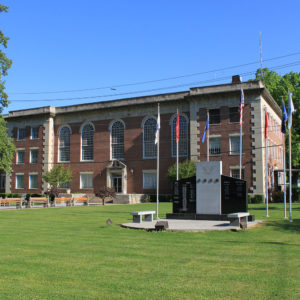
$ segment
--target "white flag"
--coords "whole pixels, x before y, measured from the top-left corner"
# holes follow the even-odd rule
[[[158,115],[156,127],[155,138],[155,144],[159,143],[158,142],[159,137],[160,123],[160,112],[158,107]]]
[[[288,127],[290,131],[292,124],[292,115],[294,112],[295,111],[292,99],[292,93],[289,92],[288,95],[288,103],[289,107],[288,112]]]

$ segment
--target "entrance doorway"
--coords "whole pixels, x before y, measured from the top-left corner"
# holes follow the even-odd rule
[[[122,176],[118,175],[112,175],[111,178],[112,187],[115,189],[116,193],[122,193]]]

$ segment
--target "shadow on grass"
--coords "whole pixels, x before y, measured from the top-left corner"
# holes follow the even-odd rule
[[[300,233],[300,219],[294,219],[293,222],[290,222],[286,220],[284,221],[269,222],[265,224],[266,227],[270,227],[273,228],[277,230],[282,230],[287,231],[296,232]]]

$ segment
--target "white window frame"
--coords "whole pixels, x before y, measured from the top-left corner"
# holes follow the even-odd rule
[[[176,121],[173,120],[177,120],[177,114],[174,114],[171,119],[170,121],[171,133],[171,155],[172,157],[176,157]],[[180,119],[181,117],[185,119],[187,125],[186,128],[186,133],[185,131],[186,136],[185,140],[186,144],[186,154],[181,154],[180,156],[180,145],[181,141],[180,134],[180,126],[179,129],[179,146],[178,144],[179,152],[179,157],[186,157],[188,156],[189,142],[189,120],[185,114],[181,113],[179,115],[179,122],[180,124]],[[174,149],[174,145],[175,143],[175,147]],[[175,121],[175,126],[174,124]],[[175,148],[175,152],[174,150]]]
[[[145,124],[148,120],[153,119],[156,121],[156,125],[157,123],[157,118],[154,116],[148,116],[146,117],[145,117],[142,123],[143,139],[143,159],[153,159],[157,158],[157,146],[156,149],[156,155],[154,156],[146,156],[145,153],[145,134],[144,130]],[[155,140],[155,136],[154,139],[153,144]]]
[[[33,147],[35,148],[30,148],[30,151],[29,156],[30,160],[29,160],[31,164],[37,164],[38,162],[39,152],[39,148],[37,147]],[[32,150],[37,150],[38,151],[37,160],[36,162],[32,162]]]
[[[38,173],[29,173],[29,189],[38,189]],[[36,187],[31,187],[31,176],[36,176],[37,178],[37,183]]]
[[[209,155],[212,156],[220,156],[222,154],[221,151],[221,135],[210,135],[209,138]],[[211,139],[217,139],[217,137],[220,141],[220,153],[216,154],[211,154],[210,151],[211,147],[210,146]]]
[[[24,164],[25,162],[25,148],[19,148],[17,149],[16,158],[16,164]],[[24,161],[22,162],[19,161],[19,152],[24,152]]]
[[[235,134],[229,134],[229,155],[238,155],[240,154],[238,149],[238,152],[236,152],[232,153],[231,140],[232,137],[236,137],[240,138],[240,134],[238,133]],[[244,154],[244,132],[242,135],[242,154]]]
[[[232,170],[238,170],[238,172],[240,168],[238,167],[240,166],[232,166],[228,167],[230,168],[230,177],[232,177]],[[242,176],[242,180],[245,180],[245,168],[243,165],[242,170],[242,175],[244,171],[244,176]],[[235,176],[234,178],[236,178]]]
[[[25,187],[25,178],[24,173],[16,173],[15,180],[15,189],[24,189]],[[18,183],[17,178],[19,176],[23,176],[23,187],[18,187],[17,184]]]
[[[24,128],[18,128],[17,133],[17,139],[18,141],[22,141],[26,139],[26,129]],[[20,136],[20,130],[24,130],[24,138],[21,139]]]
[[[83,162],[90,162],[94,161],[94,139],[95,127],[93,123],[89,122],[87,123],[82,124],[81,128],[80,129],[81,140],[80,151],[80,161]],[[83,153],[82,148],[83,147],[82,140],[82,133],[85,126],[86,126],[88,125],[92,126],[93,130],[93,143],[92,147],[93,146],[92,150],[93,158],[91,159],[83,159],[82,157]]]
[[[125,124],[123,120],[119,119],[111,122],[109,127],[110,135],[110,160],[124,160],[125,144]],[[112,129],[115,123],[116,123],[119,122],[123,125],[123,153],[122,157],[113,158],[112,136]]]
[[[31,132],[30,139],[34,140],[39,138],[39,127],[38,126],[36,127],[31,127]],[[38,136],[37,137],[33,137],[33,130],[36,129],[37,129],[38,133]]]
[[[60,127],[58,131],[58,162],[69,163],[70,161],[70,156],[71,152],[70,154],[71,142],[71,137],[72,131],[70,126],[68,125],[64,125]],[[61,160],[61,152],[60,147],[61,149],[60,145],[61,137],[61,130],[64,128],[68,128],[69,130],[69,160],[63,161],[65,160]]]
[[[93,183],[94,177],[93,178],[94,173],[92,172],[80,172],[80,189],[85,189],[83,190],[89,189],[93,189],[94,187]],[[82,175],[91,175],[92,177],[92,187],[83,187],[82,184]]]
[[[143,175],[143,189],[156,189],[157,185],[157,171],[155,170],[144,170],[142,171]],[[145,174],[155,174],[155,187],[145,187]]]

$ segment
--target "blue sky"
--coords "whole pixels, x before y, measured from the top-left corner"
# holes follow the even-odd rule
[[[14,110],[50,105],[59,106],[108,100],[152,94],[189,90],[189,87],[230,82],[232,75],[253,72],[259,67],[259,63],[226,70],[219,69],[259,61],[259,32],[262,32],[263,66],[271,68],[291,64],[289,67],[273,69],[282,74],[292,71],[300,72],[300,54],[269,61],[267,59],[300,52],[299,21],[300,1],[255,1],[187,1],[166,0],[138,1],[64,0],[40,1],[36,0],[10,1],[0,0],[1,4],[9,6],[9,12],[0,14],[0,28],[10,39],[6,55],[14,61],[6,80],[7,91],[11,103],[4,113]],[[208,73],[155,82],[125,86],[120,85],[149,81],[205,72],[211,70],[221,70]],[[252,73],[242,78],[246,80],[255,77]],[[84,99],[57,100],[67,98],[82,98]]]

